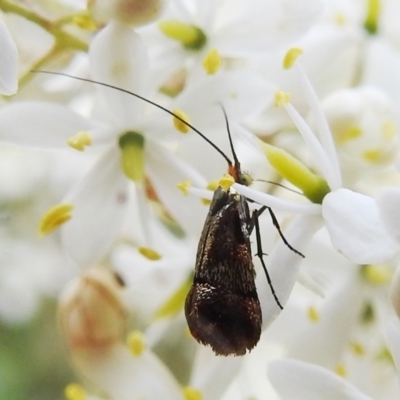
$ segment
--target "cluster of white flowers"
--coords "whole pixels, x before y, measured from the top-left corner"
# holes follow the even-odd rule
[[[0,1],[0,91],[3,100],[0,109],[0,318],[5,324],[26,323],[39,311],[41,298],[58,297],[60,330],[68,347],[70,360],[84,384],[66,383],[66,399],[160,400],[328,400],[400,399],[400,187],[399,141],[400,111],[400,2],[393,0],[87,0],[54,0],[35,2]],[[283,310],[278,307],[259,261],[254,258],[257,290],[262,309],[263,333],[257,346],[243,357],[219,357],[189,335],[183,312],[184,300],[192,281],[198,243],[212,194],[227,167],[222,152],[232,158],[222,106],[227,113],[234,147],[243,168],[255,179],[252,186],[233,183],[232,188],[250,200],[250,208],[269,207],[276,213],[286,240],[306,258],[287,248],[266,212],[259,217],[265,263]],[[188,128],[165,110],[169,109],[200,132]]]

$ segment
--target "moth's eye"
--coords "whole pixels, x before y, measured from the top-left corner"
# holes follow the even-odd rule
[[[246,173],[242,173],[240,177],[241,183],[246,186],[250,186],[252,184],[253,180],[253,179],[250,174]]]

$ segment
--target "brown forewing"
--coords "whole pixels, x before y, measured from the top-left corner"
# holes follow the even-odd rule
[[[255,275],[248,230],[250,221],[250,215],[246,199],[242,196],[229,190],[218,188],[215,192],[199,243],[197,254],[194,281],[186,299],[185,312],[189,328],[196,340],[205,345],[210,345],[217,355],[242,355],[255,346],[260,339],[262,316],[254,280]]]

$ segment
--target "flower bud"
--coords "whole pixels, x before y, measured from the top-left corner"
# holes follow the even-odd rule
[[[61,328],[69,346],[72,351],[81,350],[89,350],[104,351],[112,346],[125,340],[127,314],[120,297],[121,283],[112,272],[98,268],[92,268],[84,273],[81,277],[70,283],[62,293],[59,304],[59,319]]]
[[[123,23],[135,26],[145,25],[157,19],[160,15],[164,7],[164,0],[88,0],[88,6],[95,20],[101,23],[106,23],[113,19]]]

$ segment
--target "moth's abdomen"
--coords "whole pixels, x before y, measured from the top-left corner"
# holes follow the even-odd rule
[[[242,293],[235,293],[223,287],[214,287],[207,283],[196,283],[195,281],[186,299],[185,308],[186,317],[190,331],[194,338],[199,342],[206,345],[210,345],[217,355],[244,355],[247,351],[252,349],[258,343],[261,333],[262,316],[260,305],[256,291],[244,294]]]

